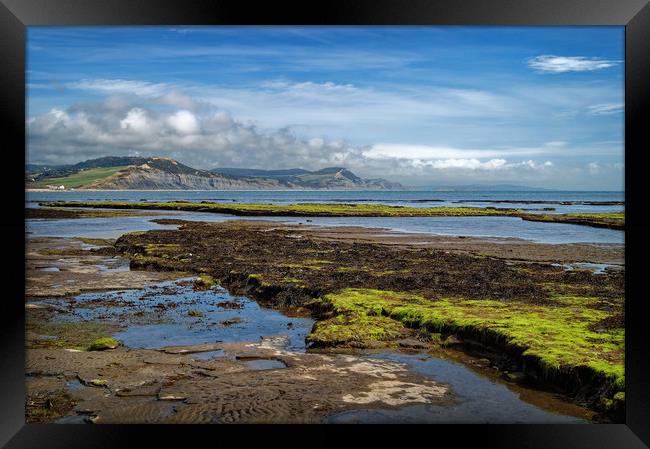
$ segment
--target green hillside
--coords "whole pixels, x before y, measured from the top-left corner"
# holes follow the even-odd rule
[[[76,188],[91,183],[95,181],[109,176],[119,171],[128,167],[129,166],[119,166],[115,167],[105,167],[89,169],[78,172],[64,177],[43,179],[33,183],[28,184],[28,188],[46,188],[48,184],[58,186],[62,185],[66,188]]]

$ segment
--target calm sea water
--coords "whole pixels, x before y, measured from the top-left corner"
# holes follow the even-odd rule
[[[552,207],[556,210],[543,213],[592,212],[622,211],[624,206],[566,205],[554,204],[558,202],[624,201],[624,192],[442,192],[420,191],[118,191],[106,192],[69,191],[65,192],[27,192],[27,207],[37,207],[39,201],[89,201],[96,200],[131,201],[170,201],[175,200],[286,204],[291,203],[324,202],[372,203],[422,207],[450,206],[515,207],[541,212],[541,208]],[[439,235],[456,235],[490,237],[514,237],[541,243],[624,243],[624,232],[620,231],[567,224],[524,221],[513,217],[420,217],[398,218],[370,217],[340,217],[334,218],[314,217],[309,219],[311,225],[344,226],[360,226]],[[107,219],[47,220],[28,220],[27,231],[36,236],[81,236],[114,238],[126,232],[162,228],[166,227],[149,222],[153,218],[171,217],[190,220],[219,221],[234,219],[231,215],[204,213],[174,212],[166,212],[156,217],[119,217]],[[285,217],[269,217],[264,219],[286,222],[307,224],[307,218]],[[487,203],[500,200],[531,201],[546,201],[540,204],[508,203]]]
[[[324,203],[328,202],[343,203],[370,203],[417,207],[452,206],[474,206],[511,207],[535,210],[552,207],[556,211],[543,211],[548,213],[623,211],[623,206],[561,205],[555,202],[624,201],[624,192],[541,191],[537,192],[491,192],[481,191],[459,192],[417,191],[94,191],[77,191],[27,192],[27,200],[31,202],[64,200],[69,201],[171,201],[175,200],[281,204],[294,203]],[[489,203],[502,200],[513,201],[546,201],[540,204],[510,203]]]

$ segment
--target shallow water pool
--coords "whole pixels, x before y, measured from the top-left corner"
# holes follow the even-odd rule
[[[358,409],[335,414],[326,419],[326,423],[374,423],[378,424],[397,423],[405,424],[412,423],[471,423],[475,424],[496,423],[570,423],[589,423],[585,420],[565,414],[548,411],[521,399],[520,395],[504,385],[479,374],[456,362],[423,354],[407,354],[388,352],[369,355],[365,357],[385,359],[405,363],[413,370],[438,382],[448,384],[458,397],[458,403],[451,406],[443,406],[427,404],[413,405],[396,409]]]

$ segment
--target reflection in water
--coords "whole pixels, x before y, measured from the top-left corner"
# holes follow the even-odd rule
[[[517,394],[506,387],[474,372],[458,363],[422,354],[379,353],[366,356],[405,363],[415,371],[442,383],[449,384],[458,398],[458,403],[451,406],[441,406],[425,404],[409,406],[396,409],[372,409],[352,410],[333,415],[326,419],[326,423],[587,423],[587,421],[575,417],[548,412],[536,406],[523,401]]]
[[[262,336],[286,336],[284,346],[290,350],[305,352],[305,336],[310,332],[313,322],[310,318],[285,316],[278,311],[261,307],[254,301],[245,297],[233,297],[223,288],[215,287],[206,291],[193,291],[192,281],[194,277],[173,282],[165,282],[137,290],[125,290],[106,292],[94,292],[77,295],[70,313],[57,317],[62,321],[106,321],[118,323],[126,327],[113,335],[127,347],[152,349],[167,346],[179,346],[221,342],[259,342]],[[70,299],[52,298],[37,302],[50,304],[61,308],[68,307]],[[222,308],[218,304],[226,301],[239,303],[241,309]]]

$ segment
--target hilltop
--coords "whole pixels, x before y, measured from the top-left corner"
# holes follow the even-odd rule
[[[374,190],[403,188],[400,184],[380,179],[363,179],[343,167],[330,167],[315,171],[299,169],[277,170],[263,170],[236,168],[228,168],[205,170],[190,167],[170,158],[160,157],[103,157],[73,164],[52,166],[31,164],[26,167],[26,188],[121,190],[262,190],[299,189],[350,190]]]

